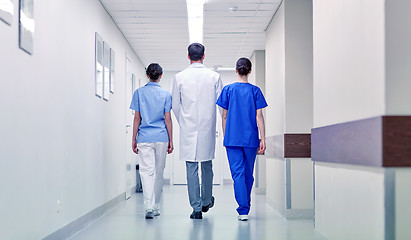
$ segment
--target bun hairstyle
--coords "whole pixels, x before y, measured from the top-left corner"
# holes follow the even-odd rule
[[[247,58],[241,58],[237,61],[236,66],[236,70],[237,70],[239,75],[248,75],[250,72],[252,68],[252,66],[251,61]]]
[[[147,76],[148,75],[151,80],[158,80],[159,78],[163,73],[162,67],[158,64],[156,63],[152,63],[147,67],[146,72]]]

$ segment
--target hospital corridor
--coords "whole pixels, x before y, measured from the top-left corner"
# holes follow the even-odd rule
[[[411,64],[411,0],[49,0],[0,0],[0,111],[0,240],[328,240],[411,240]]]

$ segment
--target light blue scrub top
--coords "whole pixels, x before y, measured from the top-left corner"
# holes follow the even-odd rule
[[[168,91],[161,88],[158,82],[148,82],[145,86],[140,88],[135,91],[131,102],[130,109],[140,112],[141,120],[137,137],[137,143],[165,142],[169,141],[168,135],[165,123],[165,118],[164,114],[171,111],[172,101],[171,95]]]
[[[261,91],[258,87],[248,83],[241,83],[238,82],[231,84],[224,87],[217,101],[217,104],[228,111],[223,145],[226,146],[248,147],[253,148],[259,146],[259,139],[258,128],[256,118],[256,113],[257,109],[261,109],[268,106],[264,97]]]

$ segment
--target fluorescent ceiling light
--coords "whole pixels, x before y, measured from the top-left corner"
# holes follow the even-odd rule
[[[195,42],[202,43],[203,41],[203,13],[205,0],[186,0],[187,4],[188,22],[189,30],[190,44]]]
[[[215,70],[218,71],[234,71],[237,69],[233,68],[221,67],[219,67]]]
[[[206,1],[207,0],[186,0],[188,6],[188,4],[200,4],[204,5]]]

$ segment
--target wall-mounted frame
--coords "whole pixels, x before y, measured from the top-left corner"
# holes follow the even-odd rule
[[[103,40],[101,36],[96,32],[95,35],[95,95],[101,98],[103,95],[103,60],[104,62],[103,54],[104,56],[103,50],[104,52],[103,45]]]
[[[110,54],[110,92],[113,93],[114,93],[115,83],[115,53],[113,49],[111,49]]]
[[[35,27],[34,14],[34,10],[33,3],[34,5],[34,0],[19,0],[19,47],[26,52],[30,54],[33,54],[34,44],[34,35]]]
[[[107,42],[104,41],[103,45],[104,47],[103,60],[103,70],[104,68],[103,80],[104,84],[103,85],[103,99],[108,101],[110,96],[109,97],[110,93],[110,49],[111,49]]]
[[[6,23],[11,26],[12,24],[14,13],[14,4],[12,0],[0,0],[0,20],[4,21]]]
[[[136,78],[133,72],[131,75],[131,81],[132,85],[131,92],[131,96],[133,96],[136,89]],[[132,112],[134,116],[135,112],[135,111],[133,110]]]
[[[131,78],[132,82],[132,94],[131,92],[132,96],[133,96],[136,89],[137,89],[136,82],[136,78],[133,72],[132,74],[132,80]]]

